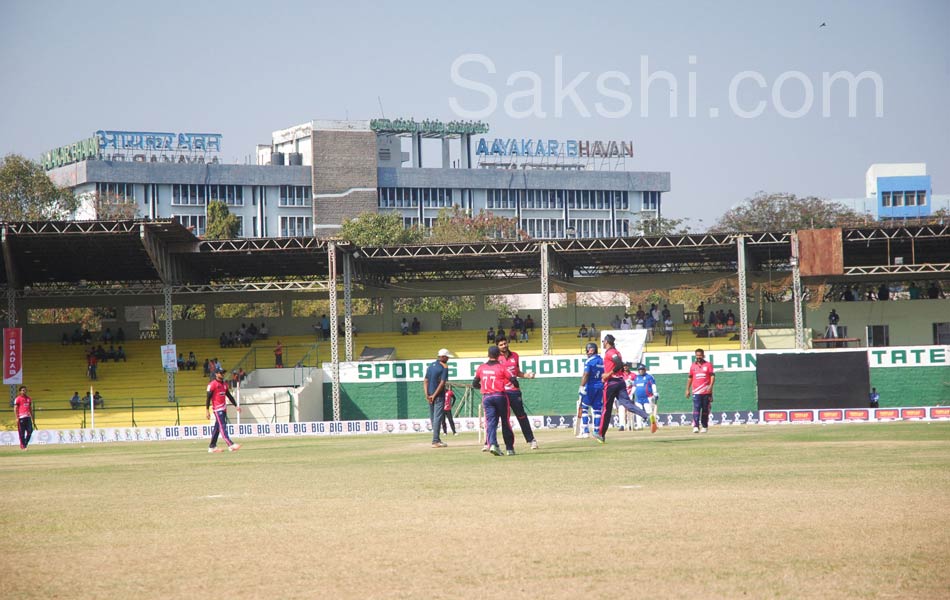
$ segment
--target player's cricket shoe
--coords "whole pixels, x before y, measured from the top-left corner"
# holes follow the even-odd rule
[[[590,434],[588,433],[581,433],[576,436],[577,439],[585,439],[590,437]]]
[[[693,427],[692,432],[695,433],[699,433],[699,428],[697,427]]]
[[[531,444],[530,442],[530,447],[532,450],[536,450],[539,448],[537,440],[532,440]]]
[[[214,447],[216,448],[208,448],[208,452],[211,453],[220,453],[224,451],[220,448]]]
[[[655,415],[650,415],[650,427],[651,433],[656,433],[658,429],[658,427]]]
[[[231,452],[232,452],[240,450],[241,446],[240,444],[233,444],[227,448]]]
[[[434,448],[442,448],[447,447],[447,443],[440,441],[436,442],[434,442],[430,445]]]
[[[591,437],[597,441],[598,443],[603,444],[605,443],[605,438],[597,433],[591,433]]]
[[[487,445],[486,445],[482,447],[481,451],[484,452],[488,452],[490,449],[491,448]]]
[[[497,456],[502,456],[503,454],[499,447],[496,445],[494,445],[490,447],[489,451],[492,455]]]
[[[512,450],[507,450],[506,453],[507,456],[513,456],[516,454],[515,450],[511,449]]]
[[[706,427],[702,427],[700,430],[700,433],[705,433],[707,432],[707,428]]]

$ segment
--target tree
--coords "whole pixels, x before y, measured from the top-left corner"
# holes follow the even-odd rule
[[[16,154],[9,154],[0,161],[0,221],[32,221],[66,219],[70,218],[77,208],[79,203],[76,197],[70,189],[57,187],[38,163]]]
[[[666,236],[685,235],[689,233],[691,228],[689,224],[690,219],[686,218],[668,218],[659,217],[655,218],[646,218],[641,221],[641,228],[643,235],[652,236]],[[703,219],[697,219],[701,223]]]
[[[354,219],[349,219],[343,222],[339,237],[359,246],[380,246],[421,243],[423,239],[422,231],[418,227],[405,228],[401,215],[394,213],[381,213],[363,212]]]
[[[710,230],[715,232],[764,231],[786,231],[804,229],[813,229],[834,227],[861,221],[863,217],[845,206],[815,197],[798,197],[793,194],[783,193],[767,194],[761,191],[722,215]]]
[[[226,204],[221,201],[210,201],[207,207],[207,225],[205,235],[205,239],[230,239],[236,237],[238,233],[240,222],[236,215],[231,214]]]
[[[135,202],[124,197],[111,193],[97,193],[93,194],[93,199],[95,206],[95,214],[97,220],[127,220],[136,218],[137,214],[137,207]]]
[[[481,211],[473,217],[457,206],[441,209],[433,225],[428,240],[434,243],[451,243],[489,241],[498,239],[515,240],[525,239],[527,235],[519,229],[517,219],[497,216],[489,212]]]

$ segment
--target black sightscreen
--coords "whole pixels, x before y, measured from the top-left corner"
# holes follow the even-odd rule
[[[756,371],[758,395],[758,406],[759,410],[790,409],[848,408],[867,407],[870,388],[870,375],[866,351],[849,352],[826,352],[802,354],[797,353],[779,354],[758,354]]]

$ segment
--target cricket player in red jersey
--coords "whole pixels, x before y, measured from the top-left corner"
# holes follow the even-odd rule
[[[481,390],[486,422],[487,437],[490,453],[496,456],[502,455],[497,442],[497,428],[499,420],[501,420],[503,438],[506,448],[506,455],[514,455],[514,435],[509,422],[509,404],[508,397],[505,392],[507,385],[512,382],[512,377],[507,367],[499,362],[501,352],[497,346],[493,345],[488,348],[488,361],[478,367],[473,383],[473,388]]]
[[[215,371],[215,379],[210,382],[207,389],[206,408],[206,418],[209,418],[213,410],[215,420],[208,452],[213,453],[223,452],[220,448],[216,448],[219,433],[227,444],[229,451],[236,451],[240,449],[240,444],[233,443],[228,434],[227,427],[227,399],[233,404],[239,413],[240,409],[230,392],[228,383],[224,381],[225,369],[218,367]]]
[[[505,336],[500,336],[495,340],[500,352],[499,362],[508,369],[514,383],[509,383],[505,391],[509,401],[510,410],[515,414],[522,432],[531,449],[538,449],[538,445],[525,410],[521,391],[517,385],[517,378],[534,378],[535,374],[531,372],[526,373],[521,371],[519,355],[515,352],[511,351],[509,347],[509,341]]]
[[[615,347],[615,337],[607,333],[603,340],[603,345],[605,349],[604,360],[604,371],[602,377],[604,384],[603,414],[599,429],[591,435],[600,443],[605,443],[605,436],[610,424],[613,405],[614,401],[628,410],[641,417],[652,425],[655,421],[655,417],[638,406],[629,398],[624,377],[624,366],[621,354]]]
[[[692,393],[693,403],[693,411],[692,415],[693,433],[707,433],[709,416],[713,395],[713,386],[715,378],[713,367],[710,362],[705,361],[703,349],[696,349],[694,363],[691,365],[687,381],[685,394],[688,399]]]
[[[20,386],[18,394],[14,401],[14,409],[17,417],[20,446],[21,450],[26,450],[31,438],[33,430],[32,411],[32,400],[27,394],[27,386]]]

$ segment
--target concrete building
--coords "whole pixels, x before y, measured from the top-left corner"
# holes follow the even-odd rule
[[[71,187],[84,201],[75,218],[101,219],[102,199],[125,205],[137,217],[175,218],[202,236],[206,227],[208,201],[221,200],[240,218],[240,237],[332,236],[343,221],[364,212],[394,212],[401,216],[405,225],[430,227],[442,209],[457,206],[473,215],[485,211],[517,220],[520,228],[534,238],[586,238],[637,235],[642,219],[661,216],[663,193],[670,190],[670,173],[625,171],[626,161],[633,156],[633,142],[621,140],[474,139],[489,130],[485,123],[378,119],[357,121],[316,120],[272,133],[270,144],[257,146],[257,165],[226,165],[218,163],[221,135],[211,134],[98,131],[92,138],[46,153],[43,161],[55,183]],[[438,150],[423,159],[434,143]]]
[[[926,163],[883,163],[870,165],[865,175],[865,196],[861,198],[847,198],[834,200],[861,214],[867,214],[876,220],[925,218],[941,210],[950,210],[950,194],[933,194],[931,176],[926,174]]]

